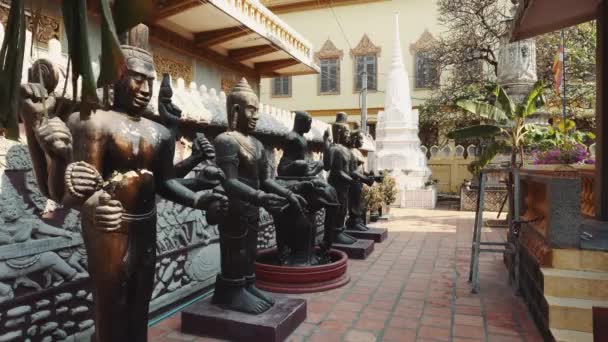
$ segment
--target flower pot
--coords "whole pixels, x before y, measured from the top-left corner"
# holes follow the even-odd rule
[[[372,222],[376,222],[379,220],[380,214],[378,212],[374,212],[370,214],[370,221]]]

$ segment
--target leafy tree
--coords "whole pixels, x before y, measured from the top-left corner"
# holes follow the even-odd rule
[[[514,1],[506,0],[438,0],[439,22],[445,29],[434,49],[434,56],[441,75],[441,81],[430,97],[420,109],[420,124],[422,129],[431,129],[438,137],[422,137],[423,142],[444,143],[439,139],[444,133],[459,127],[458,124],[472,125],[474,119],[465,111],[454,110],[457,101],[462,99],[481,100],[489,101],[487,88],[495,83],[498,70],[498,50],[502,39],[509,31],[509,27],[513,14],[512,10]],[[583,115],[588,122],[588,115],[592,116],[595,99],[595,44],[596,35],[594,21],[564,29],[566,52],[565,58],[568,108],[577,119],[578,127],[593,127],[593,122],[578,123]],[[539,79],[543,81],[546,88],[554,88],[552,68],[560,37],[560,31],[537,37],[537,67]],[[559,114],[562,110],[562,100],[560,95],[547,91],[547,110]]]
[[[488,146],[477,165],[478,170],[483,168],[503,146],[508,145],[511,149],[511,167],[520,167],[523,163],[523,151],[524,139],[528,131],[525,120],[529,116],[533,114],[545,104],[544,93],[544,84],[542,80],[536,83],[520,104],[515,104],[502,87],[497,85],[491,94],[496,98],[492,103],[470,100],[460,100],[456,104],[464,110],[477,115],[486,122],[481,124],[449,132],[448,137],[455,139],[476,137],[481,138],[495,138],[494,142]],[[517,163],[518,153],[521,161]]]

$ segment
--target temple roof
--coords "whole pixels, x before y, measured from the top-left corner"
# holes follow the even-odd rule
[[[518,9],[511,34],[512,40],[520,40],[547,33],[558,30],[565,27],[572,26],[597,18],[597,9],[602,0],[520,0]]]
[[[203,57],[224,64],[228,64],[234,69],[250,75],[259,75],[263,77],[270,77],[318,73],[319,69],[313,60],[313,45],[256,0],[179,0],[173,1],[157,0],[158,14],[151,26],[151,37],[163,45],[182,52]]]

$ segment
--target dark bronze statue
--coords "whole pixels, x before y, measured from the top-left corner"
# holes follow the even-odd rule
[[[351,185],[349,191],[349,213],[346,225],[347,230],[362,231],[366,231],[370,229],[365,225],[365,205],[363,201],[363,184],[370,186],[378,179],[371,174],[364,173],[363,165],[365,162],[365,158],[359,149],[363,146],[363,135],[361,131],[356,129],[351,132],[350,138],[351,164],[352,173],[354,181]]]
[[[95,304],[96,342],[147,342],[148,310],[155,272],[156,220],[155,194],[187,206],[203,209],[224,199],[219,193],[195,193],[175,179],[175,171],[172,163],[175,145],[174,137],[168,129],[142,116],[150,100],[155,73],[152,55],[144,49],[133,46],[121,46],[126,58],[126,72],[114,86],[114,100],[112,109],[98,109],[86,118],[75,112],[64,122],[58,117],[45,119],[44,111],[53,112],[55,98],[47,97],[43,85],[32,83],[23,86],[22,114],[26,128],[29,146],[38,183],[44,194],[53,199],[81,210],[82,232],[86,248]]]
[[[335,227],[331,237],[333,243],[348,244],[353,244],[358,240],[344,232],[345,228],[345,223],[348,212],[349,204],[349,189],[356,181],[353,174],[353,169],[352,154],[348,147],[350,139],[350,130],[346,120],[346,113],[338,113],[336,119],[332,126],[333,143],[324,157],[325,169],[329,171],[328,183],[334,187],[337,193],[339,205],[334,216],[329,218],[333,220],[332,226]]]
[[[331,246],[331,238],[334,226],[332,218],[338,205],[336,191],[319,175],[323,170],[323,162],[307,159],[308,144],[304,134],[311,130],[312,117],[307,112],[296,112],[294,122],[293,130],[286,134],[283,155],[278,166],[278,173],[277,182],[294,192],[304,197],[309,204],[305,213],[297,211],[293,207],[281,213],[274,216],[279,260],[280,264],[295,266],[314,265],[325,262],[325,253]],[[319,254],[315,253],[315,245],[316,231],[315,218],[316,212],[322,208],[326,210],[325,238]],[[326,132],[325,139],[330,135]]]
[[[301,212],[307,204],[304,198],[283,187],[270,177],[270,170],[263,145],[252,134],[259,118],[258,111],[258,98],[244,78],[229,93],[226,101],[228,117],[228,131],[219,135],[214,141],[217,163],[227,177],[223,185],[229,200],[228,214],[220,225],[221,274],[218,275],[212,302],[224,308],[254,314],[258,314],[267,310],[274,304],[274,300],[256,288],[254,267],[259,227],[259,207],[263,207],[273,214],[292,206]]]

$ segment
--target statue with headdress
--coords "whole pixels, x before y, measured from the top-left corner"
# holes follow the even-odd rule
[[[351,154],[351,173],[354,180],[349,189],[349,207],[348,218],[346,222],[346,229],[350,231],[367,231],[370,229],[365,224],[365,205],[363,199],[363,185],[372,186],[374,182],[381,180],[381,176],[376,176],[371,173],[366,173],[364,169],[365,158],[360,149],[363,145],[363,134],[358,125],[355,125],[355,129],[350,132],[349,146]]]
[[[331,186],[334,187],[337,193],[339,205],[333,217],[326,217],[326,220],[332,220],[331,225],[333,228],[330,238],[333,243],[346,244],[350,245],[356,243],[357,239],[345,233],[345,226],[349,205],[349,190],[351,186],[356,180],[353,176],[353,157],[349,149],[350,135],[350,129],[347,123],[347,114],[341,112],[336,115],[336,121],[331,125],[332,130],[333,142],[324,156],[324,167],[329,172],[328,181]]]
[[[226,176],[223,186],[229,200],[228,216],[219,224],[221,260],[221,273],[217,276],[212,302],[226,309],[253,314],[259,314],[266,311],[274,304],[274,300],[259,290],[255,285],[255,263],[259,225],[259,208],[263,207],[271,213],[278,213],[291,207],[300,212],[307,206],[305,199],[277,183],[271,176],[265,150],[261,142],[252,135],[259,119],[258,108],[259,104],[257,96],[244,78],[235,85],[227,96],[226,104],[227,108],[228,130],[216,137],[214,143],[216,150],[216,162]]]
[[[165,127],[142,116],[152,96],[152,85],[156,74],[151,53],[147,51],[147,28],[141,24],[125,36],[132,45],[121,45],[126,64],[124,73],[114,85],[114,100],[111,108],[98,109],[86,117],[74,112],[64,121],[58,116],[46,119],[44,112],[53,113],[55,98],[46,94],[53,91],[47,84],[29,83],[22,87],[22,111],[30,152],[39,186],[45,195],[56,201],[80,210],[83,238],[86,248],[95,309],[95,340],[102,342],[147,342],[148,309],[154,282],[156,251],[156,194],[180,204],[199,209],[211,207],[223,210],[226,199],[222,194],[204,192],[194,193],[175,178],[174,164],[165,162],[173,159],[175,144],[174,135]]]

